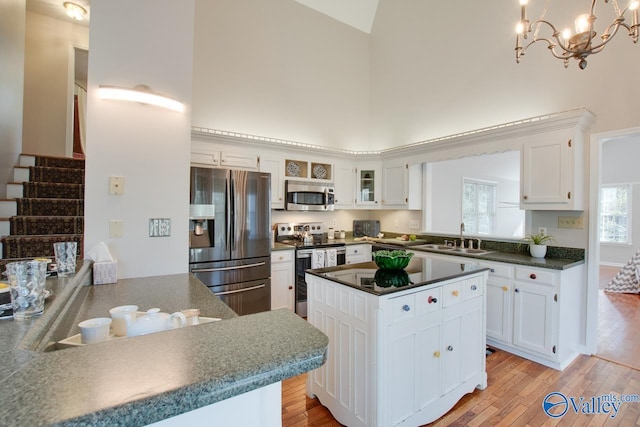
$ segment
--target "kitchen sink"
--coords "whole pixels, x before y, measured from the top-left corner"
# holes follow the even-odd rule
[[[455,253],[471,255],[482,255],[494,252],[483,249],[462,248],[451,246],[436,244],[426,244],[424,245],[413,246],[412,249],[422,249],[436,251],[441,251],[449,253]]]

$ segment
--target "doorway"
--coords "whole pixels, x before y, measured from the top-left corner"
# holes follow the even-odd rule
[[[70,45],[68,85],[67,108],[66,142],[65,151],[67,157],[84,158],[85,148],[86,99],[87,95],[88,65],[88,50],[83,47]]]
[[[590,148],[591,158],[590,196],[589,253],[588,308],[587,313],[587,352],[608,360],[640,370],[640,363],[637,359],[637,355],[640,350],[640,341],[634,327],[640,320],[640,294],[624,294],[603,292],[604,287],[640,246],[640,209],[633,209],[633,202],[630,203],[631,210],[628,220],[629,241],[625,244],[600,244],[600,222],[601,188],[607,185],[628,184],[632,190],[636,187],[636,203],[640,202],[640,172],[636,172],[637,167],[625,167],[624,161],[635,157],[628,151],[640,146],[640,128],[632,128],[618,131],[592,135]],[[636,225],[638,236],[634,238],[634,224]],[[633,190],[630,195],[633,201]]]

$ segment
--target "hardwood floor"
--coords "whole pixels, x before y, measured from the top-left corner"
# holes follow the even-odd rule
[[[640,403],[622,403],[616,418],[611,418],[606,414],[596,415],[575,414],[571,409],[561,418],[551,418],[542,411],[542,401],[547,394],[556,391],[574,398],[599,396],[611,393],[620,394],[640,394],[640,371],[595,357],[581,356],[562,372],[535,363],[503,351],[498,350],[487,357],[488,387],[484,391],[476,390],[462,398],[447,414],[428,426],[540,426],[544,425],[581,426],[629,426],[640,425]],[[341,426],[317,400],[306,397],[305,390],[306,374],[283,381],[283,426]]]

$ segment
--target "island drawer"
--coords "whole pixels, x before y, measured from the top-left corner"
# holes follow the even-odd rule
[[[391,315],[390,324],[410,319],[414,317],[440,310],[442,307],[442,287],[437,287],[390,299]]]
[[[483,285],[482,278],[473,278],[459,281],[445,285],[443,289],[444,306],[447,307],[470,299],[483,294]]]

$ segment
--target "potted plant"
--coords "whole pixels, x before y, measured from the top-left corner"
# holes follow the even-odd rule
[[[535,234],[527,234],[523,240],[529,244],[529,250],[532,257],[540,258],[544,258],[546,254],[547,248],[546,242],[550,242],[553,241],[553,237],[542,233]]]

